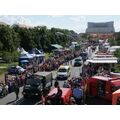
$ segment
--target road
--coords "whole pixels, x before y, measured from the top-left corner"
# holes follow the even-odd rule
[[[19,100],[16,101],[15,98],[16,97],[14,92],[10,94],[9,94],[5,97],[1,99],[0,100],[0,105],[4,105],[7,104],[11,105],[12,104],[27,105],[32,105],[36,103],[37,101],[38,103],[38,99],[33,99],[35,98],[27,100],[24,99],[22,94],[23,88],[22,86],[20,89]],[[73,67],[74,60],[73,59],[71,66],[71,75],[69,79],[76,76],[76,77],[80,75],[81,67]],[[53,79],[55,79],[57,74],[57,71],[52,71],[53,75]],[[61,88],[62,87],[64,82],[64,80],[59,80],[59,84]],[[56,80],[53,80],[53,86],[55,81]]]
[[[20,96],[19,100],[16,101],[15,98],[15,93],[12,93],[8,95],[4,98],[0,100],[0,104],[3,105],[8,104],[23,105],[33,105],[35,104],[40,100],[36,98],[27,99],[27,100],[23,98],[22,92],[23,88],[20,88],[20,93],[19,98]],[[87,105],[109,105],[112,103],[107,101],[106,101],[102,99],[98,98],[90,97],[92,98],[88,98],[85,103]],[[78,77],[80,74],[82,70],[82,67],[73,67],[74,60],[72,61],[71,70],[71,75],[69,79],[73,77]],[[64,82],[64,80],[59,80],[59,84],[61,88],[62,87]],[[52,74],[53,72],[53,78],[55,79],[57,74],[56,75],[57,71],[53,71]],[[54,81],[55,81],[54,79],[53,84],[54,86]]]

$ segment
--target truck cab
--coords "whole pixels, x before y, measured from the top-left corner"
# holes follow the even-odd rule
[[[34,96],[39,96],[40,97],[42,92],[46,93],[47,92],[49,91],[52,85],[52,81],[53,77],[52,79],[52,73],[50,72],[36,72],[38,73],[34,73],[33,75],[26,79],[26,82],[23,88],[23,96],[26,98]]]

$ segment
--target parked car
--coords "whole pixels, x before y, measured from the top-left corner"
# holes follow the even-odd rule
[[[26,70],[25,69],[19,66],[12,65],[8,67],[8,74],[17,74],[22,73]]]

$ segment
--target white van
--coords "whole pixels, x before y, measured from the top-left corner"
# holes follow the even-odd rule
[[[71,72],[71,70],[70,66],[63,66],[65,65],[61,66],[58,68],[57,75],[57,79],[66,79],[70,76]]]

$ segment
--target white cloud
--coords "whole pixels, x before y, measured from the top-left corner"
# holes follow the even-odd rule
[[[29,20],[31,19],[29,19],[24,16],[0,16],[0,22],[4,22],[10,25],[15,24],[24,24],[32,26],[33,25],[31,21]]]
[[[87,27],[87,21],[85,17],[86,16],[72,16],[74,17],[70,17],[70,21],[71,19],[75,24],[75,28],[73,29],[77,32],[81,32],[79,33],[84,32],[85,32],[85,31]]]
[[[86,18],[83,16],[74,16],[70,18],[72,21],[82,23],[86,24]]]

